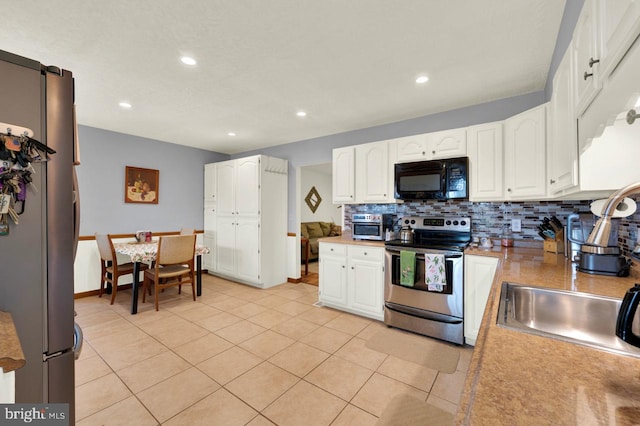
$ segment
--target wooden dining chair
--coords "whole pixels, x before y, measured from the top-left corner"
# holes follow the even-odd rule
[[[179,286],[178,292],[181,293],[181,285],[190,283],[192,287],[193,300],[196,301],[195,278],[195,270],[194,263],[196,234],[187,234],[189,235],[165,236],[159,237],[158,247],[155,266],[145,271],[143,283],[143,303],[146,302],[146,291],[153,284],[154,290],[155,310],[159,311],[159,303],[158,301],[159,291],[168,287]]]
[[[130,262],[121,264],[118,264],[114,247],[110,235],[106,234],[100,234],[96,233],[95,236],[99,251],[101,260],[101,279],[99,293],[99,298],[103,294],[105,283],[111,283],[112,287],[111,301],[111,305],[114,303],[117,292],[119,277],[133,273],[134,264]],[[147,269],[149,266],[141,262],[140,269],[142,271]]]
[[[186,235],[195,234],[195,229],[193,228],[181,228],[180,231],[180,235]]]

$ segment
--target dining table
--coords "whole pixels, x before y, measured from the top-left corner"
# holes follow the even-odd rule
[[[138,306],[138,294],[140,266],[141,263],[147,263],[151,264],[156,259],[158,246],[158,241],[152,241],[150,242],[128,242],[114,243],[114,248],[117,253],[129,256],[134,266],[133,271],[132,293],[131,314],[137,314]],[[196,245],[195,249],[196,263],[196,295],[201,297],[202,291],[202,265],[201,256],[210,252],[208,247],[200,245]]]

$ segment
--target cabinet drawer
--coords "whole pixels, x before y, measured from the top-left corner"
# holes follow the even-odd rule
[[[346,256],[347,245],[341,244],[323,243],[319,243],[319,250],[320,256]]]
[[[375,247],[357,246],[349,246],[349,255],[350,259],[365,260],[372,261],[376,261],[383,262],[384,249]]]

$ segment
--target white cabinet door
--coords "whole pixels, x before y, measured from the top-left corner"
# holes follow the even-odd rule
[[[226,216],[221,215],[217,217],[217,230],[215,250],[214,253],[217,270],[221,273],[233,275],[235,273],[236,236],[236,222],[235,217],[230,215]]]
[[[215,180],[216,176],[215,171],[216,163],[209,164],[205,164],[204,169],[204,204],[215,202],[216,190]]]
[[[395,150],[396,154],[396,162],[399,163],[417,161],[421,161],[429,159],[432,156],[428,153],[427,134],[421,134],[419,135],[411,136],[399,138],[388,141],[391,150]]]
[[[203,238],[203,242],[206,247],[210,248],[210,253],[202,256],[203,260],[203,267],[208,270],[212,271],[216,271],[215,261],[215,257],[214,253],[216,252],[215,239],[215,232],[209,232],[205,231]]]
[[[388,145],[385,141],[355,146],[356,167],[355,165],[356,198],[356,202],[361,203],[387,202],[394,197],[389,192],[389,174]]]
[[[355,147],[351,147],[341,148],[333,150],[333,162],[332,164],[333,172],[332,176],[333,180],[333,204],[350,203],[355,202]]]
[[[219,214],[228,215],[235,214],[235,189],[236,185],[235,170],[235,160],[218,163],[215,169],[216,173],[215,181],[216,187],[217,208]]]
[[[506,189],[505,198],[510,200],[517,199],[527,199],[546,196],[546,104],[545,104],[505,120],[505,181]]]
[[[600,27],[602,35],[602,44],[601,61],[600,65],[603,77],[608,76],[615,68],[629,48],[640,32],[640,0],[598,0],[599,6],[598,10]]]
[[[236,252],[235,256],[236,266],[236,270],[235,274],[241,279],[251,282],[259,282],[259,278],[260,272],[259,268],[260,264],[259,242],[259,223],[257,219],[236,218]]]
[[[259,210],[260,196],[260,164],[259,156],[252,156],[235,160],[236,164],[235,211],[236,215],[257,215]]]
[[[343,307],[347,305],[347,283],[346,256],[342,257],[332,256],[321,256],[319,267],[319,297],[321,301]]]
[[[470,192],[469,197],[471,201],[503,200],[504,196],[503,163],[503,122],[495,122],[467,128],[469,165]]]
[[[349,259],[348,282],[348,297],[350,307],[368,314],[376,315],[382,318],[383,314],[383,268],[380,262],[373,262],[358,260]]]
[[[573,33],[574,72],[576,83],[576,111],[578,115],[582,114],[590,104],[600,90],[602,82],[602,78],[599,74],[600,46],[600,33],[598,25],[598,9],[596,4],[596,0],[585,0],[583,8]]]
[[[575,81],[571,56],[572,45],[570,44],[557,70],[553,80],[553,92],[550,103],[549,139],[547,145],[547,160],[550,192],[554,193],[578,186],[578,153],[577,120],[574,114],[574,87]]]
[[[474,345],[479,331],[496,270],[498,262],[498,258],[470,255],[465,255],[465,264],[464,271],[465,278],[464,299],[464,327],[465,343]]]
[[[204,209],[204,228],[205,232],[208,231],[212,231],[216,229],[216,209],[215,205],[209,205],[205,204]]]
[[[467,155],[466,128],[460,128],[426,134],[427,135],[428,153],[431,159],[453,158]]]

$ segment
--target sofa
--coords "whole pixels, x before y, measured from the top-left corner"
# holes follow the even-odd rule
[[[323,222],[320,221],[316,222],[301,222],[301,236],[307,238],[309,241],[309,261],[318,259],[319,255],[319,244],[318,239],[321,238],[333,236],[340,236],[342,233],[340,226],[330,222]],[[304,264],[306,253],[303,245],[302,244],[302,261]]]

